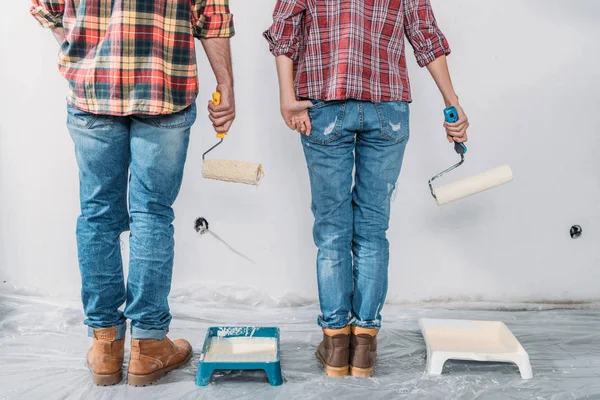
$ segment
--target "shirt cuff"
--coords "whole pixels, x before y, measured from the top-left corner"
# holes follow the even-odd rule
[[[270,30],[268,30],[263,33],[263,36],[267,41],[269,43],[269,47],[272,54],[277,57],[282,55],[286,56],[296,62],[298,58],[298,50],[300,41],[298,37],[296,37],[286,40],[276,40]]]
[[[53,29],[63,27],[63,18],[62,14],[53,14],[45,8],[41,6],[34,6],[30,8],[30,13],[34,16],[41,26],[46,28]]]
[[[429,51],[422,52],[418,52],[415,54],[417,62],[420,67],[424,67],[438,58],[442,56],[447,56],[451,54],[451,50],[447,42],[445,40],[439,43],[433,50]]]
[[[235,30],[233,20],[233,14],[214,14],[210,15],[201,15],[197,23],[193,27],[194,36],[200,39],[205,38],[230,38],[234,36]]]

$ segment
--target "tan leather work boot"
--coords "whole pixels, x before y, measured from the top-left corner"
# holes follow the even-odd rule
[[[144,386],[149,385],[157,381],[161,378],[168,372],[178,368],[188,362],[192,354],[192,347],[188,341],[181,339],[173,341],[166,337],[164,340],[154,340],[148,339],[140,340],[132,339],[131,344],[131,356],[128,369],[128,384],[132,386]]]
[[[372,376],[377,354],[377,339],[378,329],[371,329],[354,326],[352,326],[352,331],[350,347],[350,376],[367,377]]]
[[[107,328],[93,329],[94,338],[92,346],[89,350],[86,357],[86,363],[93,375],[93,380],[96,385],[105,386],[114,385],[120,382],[122,378],[122,367],[124,355],[124,339],[115,340],[118,333],[116,326]]]
[[[330,377],[340,377],[348,375],[349,365],[350,325],[338,330],[323,329],[323,340],[319,345],[316,353],[318,358],[324,366],[325,373]]]

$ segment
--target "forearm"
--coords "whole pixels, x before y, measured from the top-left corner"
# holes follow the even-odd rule
[[[428,70],[436,83],[443,97],[446,106],[455,105],[458,103],[458,97],[454,90],[451,79],[447,63],[447,59],[445,55],[437,58],[432,62],[427,65]]]
[[[230,38],[205,38],[207,39],[200,39],[203,46],[218,84],[221,85],[233,86],[233,79],[232,62],[230,44]]]
[[[288,57],[284,55],[276,56],[276,62],[278,77],[280,93],[280,104],[288,104],[295,101],[296,97],[294,88],[293,65],[293,61]]]
[[[458,142],[462,143],[468,141],[467,130],[470,124],[466,115],[463,109],[459,103],[459,99],[454,90],[451,79],[446,59],[446,56],[440,56],[426,66],[437,85],[443,97],[446,108],[453,105],[456,109],[458,114],[458,121],[453,123],[447,122],[443,123],[446,130],[447,138],[449,142]]]

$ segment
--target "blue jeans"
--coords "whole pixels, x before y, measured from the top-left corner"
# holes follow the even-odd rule
[[[125,335],[126,319],[130,319],[132,339],[163,339],[166,335],[171,319],[167,297],[170,291],[174,252],[173,204],[178,194],[182,180],[191,127],[196,117],[196,109],[193,105],[181,112],[164,116],[141,116],[118,117],[92,114],[69,107],[67,125],[73,140],[80,173],[80,192],[81,214],[77,222],[77,242],[82,285],[82,300],[90,335],[93,328],[118,327],[118,340]],[[119,234],[130,229],[130,262],[127,283],[125,287]],[[124,312],[119,309],[126,302]]]
[[[409,105],[403,102],[391,102],[375,103],[352,100],[342,101],[317,102],[308,110],[312,126],[312,133],[307,137],[302,134],[302,142],[310,178],[312,197],[312,209],[315,219],[313,234],[315,243],[318,248],[317,271],[321,315],[317,321],[322,328],[339,329],[350,324],[367,328],[381,328],[381,310],[386,297],[388,281],[389,245],[386,235],[389,225],[391,198],[396,187],[409,134]]]

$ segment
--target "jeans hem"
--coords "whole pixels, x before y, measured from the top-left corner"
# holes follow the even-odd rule
[[[360,321],[356,319],[354,319],[351,323],[351,325],[363,328],[370,329],[380,329],[381,327],[381,322],[379,321]]]
[[[329,329],[336,330],[341,329],[349,325],[352,325],[354,319],[350,320],[350,319],[345,322],[340,324],[340,322],[334,323],[329,323],[325,322],[321,315],[319,317],[317,322],[318,326],[324,329]]]
[[[132,326],[131,329],[131,335],[132,339],[143,340],[151,339],[154,340],[163,340],[167,336],[168,330],[150,330],[142,329]]]
[[[125,338],[127,327],[127,323],[125,322],[121,324],[116,326],[117,330],[117,335],[115,339],[116,340],[120,340],[124,338]],[[99,329],[112,327],[113,326],[101,327],[95,326],[97,327],[88,326],[88,336],[90,337],[94,337],[94,329]]]

